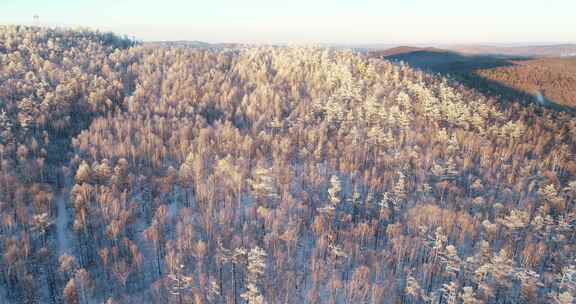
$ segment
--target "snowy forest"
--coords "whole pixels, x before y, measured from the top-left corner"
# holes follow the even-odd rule
[[[497,96],[485,96],[450,79],[351,51],[316,47],[246,47],[215,49],[149,46],[105,32],[0,25],[0,303],[64,303],[68,304],[117,303],[227,304],[320,303],[344,304],[367,303],[556,303],[573,304],[576,291],[576,119],[571,115],[519,100],[503,100]]]

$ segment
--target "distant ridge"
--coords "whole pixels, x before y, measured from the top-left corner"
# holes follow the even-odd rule
[[[159,47],[157,46],[164,47],[176,47],[189,48],[212,49],[217,49],[232,48],[241,47],[243,44],[231,43],[216,43],[214,44],[206,42],[194,40],[178,40],[174,41],[158,41],[144,42],[144,45],[148,46]]]
[[[445,50],[433,47],[425,47],[403,46],[399,46],[397,47],[396,47],[380,51],[377,51],[379,55],[384,56],[394,56],[411,53],[418,52],[434,52],[438,53],[447,52],[447,50]]]
[[[480,45],[457,45],[448,48],[451,50],[469,54],[486,54],[501,55],[518,56],[541,57],[569,57],[576,56],[576,44],[557,44],[553,45],[518,46],[507,47]]]

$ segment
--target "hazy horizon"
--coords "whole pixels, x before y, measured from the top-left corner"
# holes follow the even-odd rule
[[[0,4],[0,24],[33,24],[33,15],[39,15],[39,25],[56,26],[79,26],[124,34],[145,41],[197,40],[212,43],[222,42],[259,44],[310,43],[353,45],[448,44],[502,44],[517,45],[575,43],[576,20],[570,13],[576,10],[576,2],[564,0],[547,1],[545,6],[539,1],[501,1],[489,0],[476,4],[465,4],[460,1],[448,0],[434,2],[419,0],[396,2],[369,0],[350,1],[338,0],[334,1],[320,0],[313,2],[298,0],[287,2],[277,2],[254,0],[240,2],[228,0],[214,0],[209,2],[191,3],[181,0],[150,1],[118,0],[85,1],[79,2],[67,0],[44,1],[34,0],[3,0]]]

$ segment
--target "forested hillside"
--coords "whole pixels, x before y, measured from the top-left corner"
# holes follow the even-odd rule
[[[543,99],[576,109],[576,56],[569,58],[544,58],[518,62],[514,65],[506,67],[501,67],[494,69],[483,69],[478,72],[479,75],[486,78],[503,84],[520,91],[539,96]]]
[[[390,49],[369,52],[370,56],[395,62],[404,62],[411,67],[442,75],[456,80],[470,88],[491,96],[495,96],[504,101],[509,100],[531,102],[540,104],[558,111],[566,111],[576,115],[576,57],[524,57],[501,54],[480,53],[475,55],[434,48],[399,47]]]
[[[572,303],[576,290],[575,234],[576,214],[576,120],[569,114],[484,96],[447,79],[397,64],[348,52],[315,48],[253,48],[226,50],[139,46],[108,33],[0,26],[0,299],[7,303],[418,303]]]
[[[131,58],[130,52],[119,52],[133,43],[110,34],[103,34],[87,31],[67,31],[11,26],[0,29],[0,242],[2,250],[0,296],[10,303],[35,303],[54,302],[62,297],[63,286],[68,278],[59,268],[59,261],[63,252],[56,236],[64,235],[65,226],[63,214],[57,214],[57,210],[65,211],[65,201],[70,194],[62,192],[66,173],[62,168],[68,161],[72,137],[90,125],[91,118],[101,115],[111,114],[120,107],[131,85],[129,66]],[[77,272],[80,277],[89,272]]]

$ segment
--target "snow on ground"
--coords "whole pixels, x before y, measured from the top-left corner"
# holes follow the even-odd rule
[[[69,233],[68,228],[68,224],[70,215],[66,207],[67,200],[66,189],[62,189],[58,195],[55,198],[57,206],[57,213],[56,226],[59,256],[65,253],[72,254],[72,240]]]

